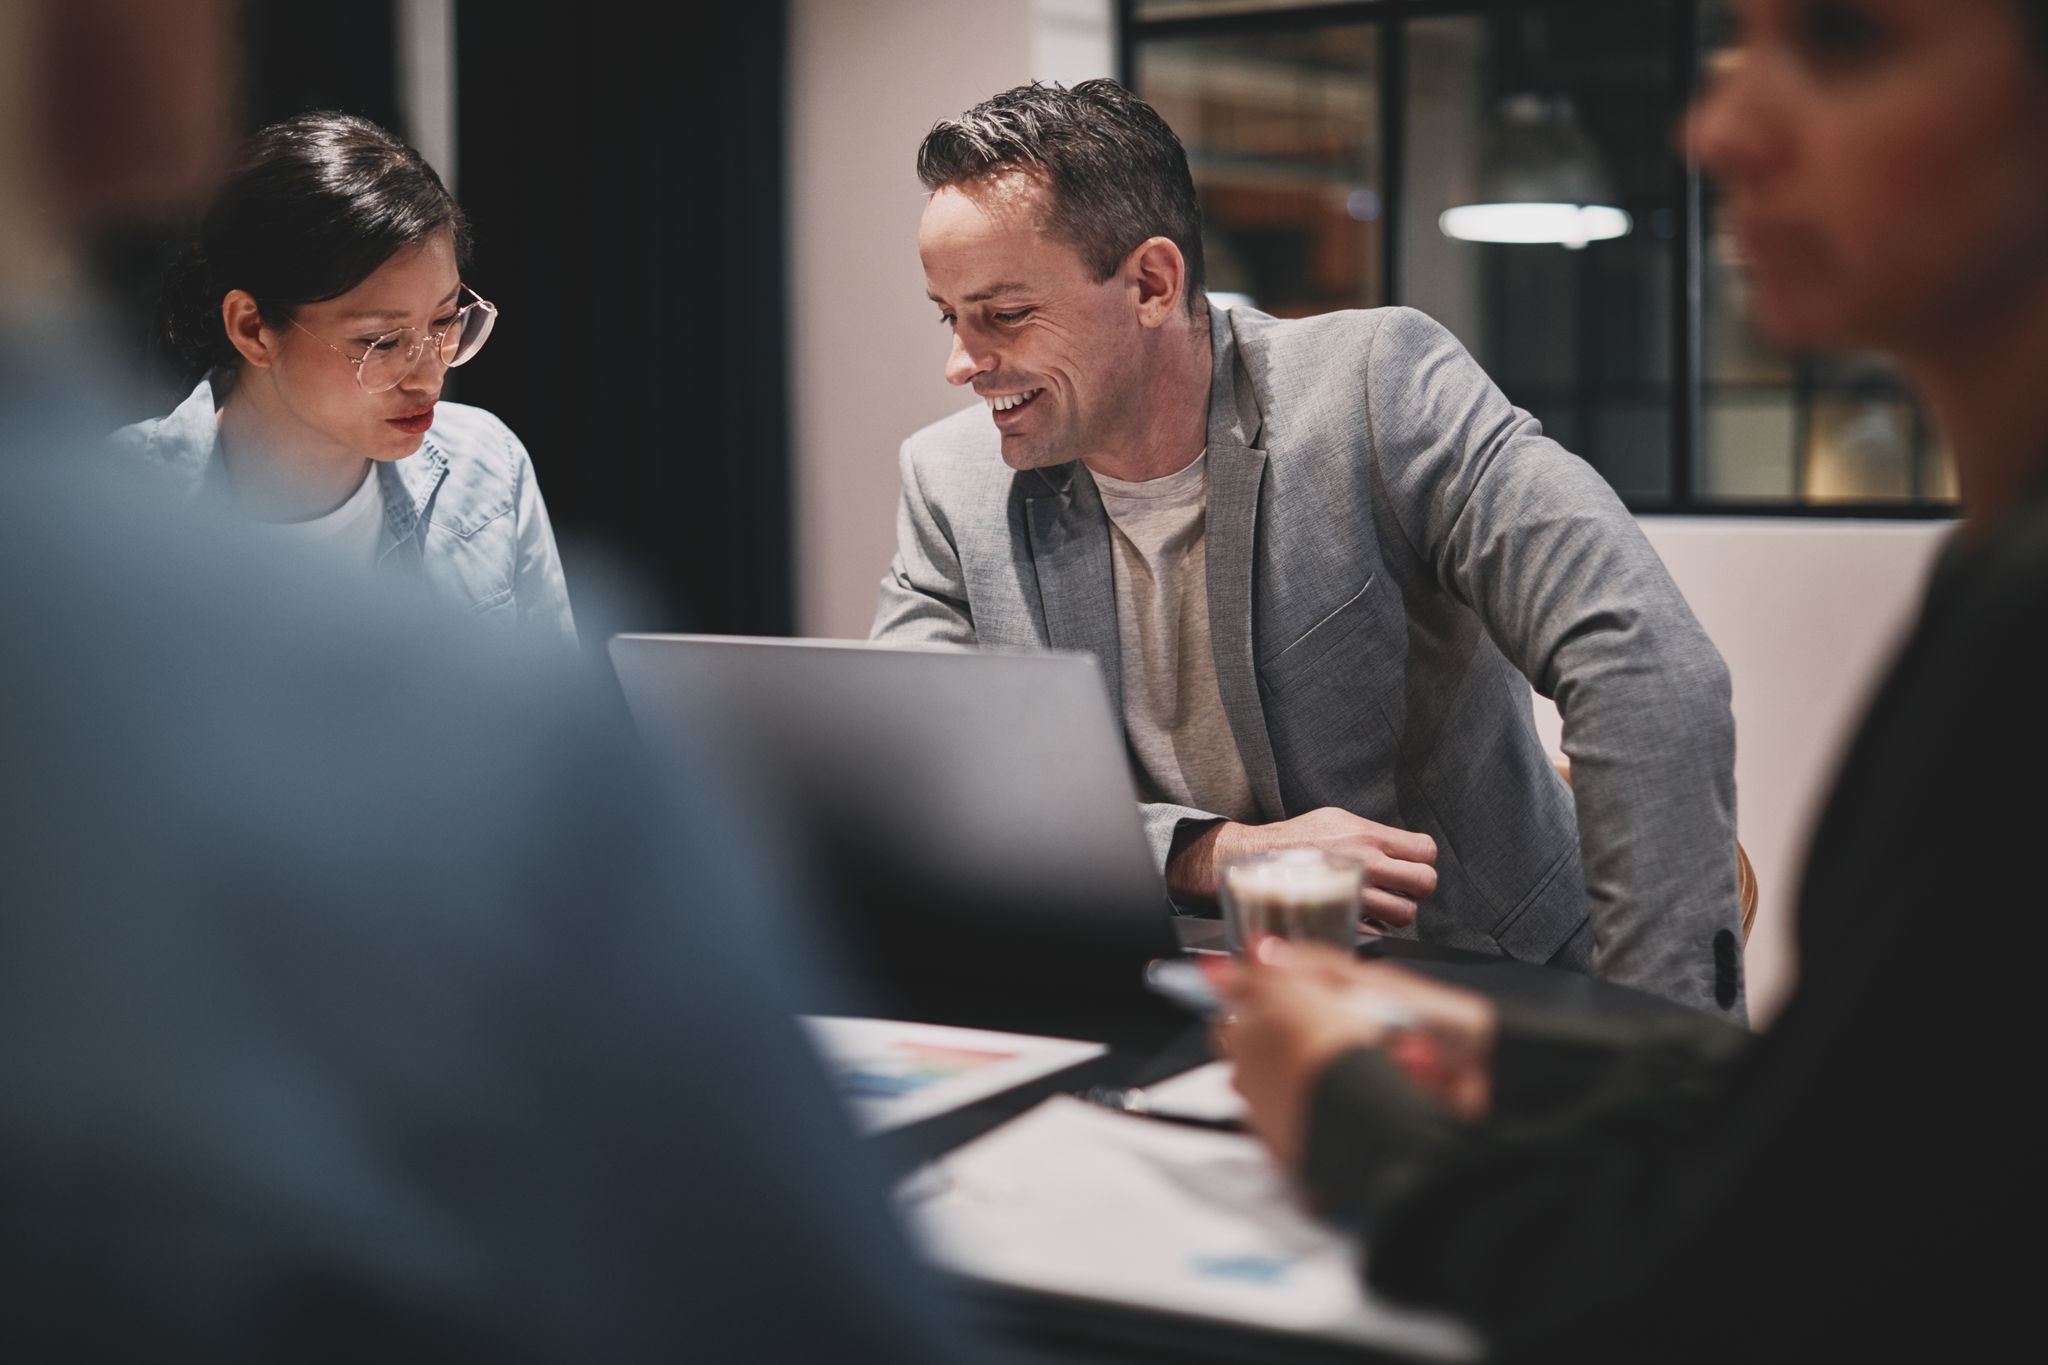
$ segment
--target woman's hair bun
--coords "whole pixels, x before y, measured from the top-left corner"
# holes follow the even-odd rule
[[[166,349],[184,367],[198,372],[233,361],[235,353],[227,338],[219,306],[225,291],[213,291],[203,246],[195,240],[176,256],[168,272],[158,300],[156,331]]]

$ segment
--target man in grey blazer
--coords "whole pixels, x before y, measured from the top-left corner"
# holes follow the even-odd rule
[[[1732,1018],[1742,1015],[1729,682],[1724,665],[1630,515],[1602,479],[1508,402],[1446,330],[1412,309],[1351,311],[1292,321],[1208,305],[1203,289],[1199,209],[1180,142],[1151,108],[1108,80],[1017,88],[932,129],[918,155],[929,198],[918,238],[930,295],[955,337],[945,374],[984,400],[904,442],[897,556],[882,583],[873,639],[1083,649],[1098,656],[1131,745],[1150,840],[1177,901],[1211,899],[1220,858],[1261,848],[1311,843],[1361,857],[1369,871],[1363,911],[1395,932],[1526,961],[1570,965]],[[1533,730],[1528,685],[1559,704],[1575,791],[1557,778]]]

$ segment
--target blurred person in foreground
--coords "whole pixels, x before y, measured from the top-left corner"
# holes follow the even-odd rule
[[[1813,840],[1799,903],[1800,987],[1767,1035],[1681,1027],[1628,1035],[1528,1016],[1392,968],[1270,942],[1221,977],[1235,1016],[1218,1029],[1259,1133],[1334,1214],[1356,1223],[1371,1247],[1369,1278],[1391,1296],[1448,1308],[1484,1326],[1506,1356],[1588,1360],[1985,1359],[2032,1332],[2038,1256],[2025,1250],[2045,1211],[2033,1079],[2042,1072],[2043,834],[2048,824],[2048,328],[2048,0],[1750,0],[1739,7],[1743,39],[1690,118],[1691,150],[1722,187],[1759,323],[1787,345],[1882,348],[1903,363],[1953,444],[1965,517],[1934,572],[1918,623],[1865,718]],[[1357,989],[1403,996],[1419,1025],[1389,1033],[1351,1006]]]
[[[461,279],[470,249],[469,227],[455,200],[419,153],[373,123],[344,113],[301,113],[259,130],[242,144],[194,242],[171,273],[159,308],[164,340],[199,381],[173,413],[116,432],[115,449],[162,477],[180,497],[218,496],[277,544],[327,556],[329,569],[389,572],[422,583],[444,599],[485,619],[576,638],[561,562],[531,459],[509,427],[483,408],[439,401],[449,371],[478,355],[498,314]]]
[[[903,442],[897,554],[880,588],[873,639],[1089,650],[1099,657],[1132,754],[1147,835],[1172,895],[1184,905],[1213,900],[1221,860],[1270,848],[1315,845],[1364,863],[1363,914],[1395,932],[1458,948],[1589,971],[1729,1019],[1743,1019],[1733,791],[1734,732],[1725,667],[1635,522],[1606,481],[1511,404],[1447,330],[1413,309],[1346,310],[1298,320],[1212,304],[1204,290],[1200,209],[1183,145],[1154,109],[1111,81],[1011,89],[929,131],[917,160],[929,196],[917,240],[929,295],[952,339],[945,377],[983,400]],[[1533,727],[1530,686],[1559,702],[1577,795],[1558,780]]]
[[[248,539],[239,520],[172,506],[93,456],[103,431],[90,381],[106,363],[79,333],[88,302],[62,286],[71,239],[98,216],[186,195],[216,159],[231,7],[211,0],[0,0],[0,584],[0,869],[0,1360],[954,1361],[960,1358],[790,1015],[803,973],[790,960],[789,899],[701,770],[663,779],[561,651],[403,604],[305,588],[317,567]]]

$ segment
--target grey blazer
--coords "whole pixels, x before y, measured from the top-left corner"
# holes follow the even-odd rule
[[[1248,309],[1211,309],[1214,374],[1209,406],[1206,575],[1213,647],[1222,700],[1264,819],[1281,820],[1327,804],[1434,837],[1440,883],[1412,930],[1424,940],[1533,962],[1566,962],[1725,1016],[1742,1016],[1729,678],[1725,666],[1631,516],[1601,477],[1511,405],[1446,329],[1415,310],[1392,308],[1281,321]],[[980,404],[918,432],[902,445],[898,553],[882,583],[873,639],[1083,649],[1096,653],[1121,715],[1119,646],[1107,518],[1084,464],[1014,473],[1001,462],[996,430]],[[1558,780],[1533,729],[1527,685],[1559,704],[1577,794]],[[1146,805],[1147,832],[1162,866],[1182,823],[1220,818],[1182,806]]]

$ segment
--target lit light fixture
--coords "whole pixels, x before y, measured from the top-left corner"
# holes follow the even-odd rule
[[[1439,218],[1440,229],[1448,236],[1462,240],[1499,243],[1550,243],[1578,249],[1590,242],[1626,236],[1633,227],[1628,213],[1615,207],[1539,202],[1507,202],[1466,205],[1444,211]]]
[[[1577,118],[1569,98],[1561,95],[1517,94],[1502,100],[1498,115],[1483,132],[1476,201],[1446,210],[1439,217],[1440,231],[1454,239],[1500,243],[1548,243],[1578,250],[1590,242],[1626,236],[1633,227],[1630,215],[1613,204],[1614,197],[1595,148]]]

